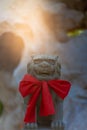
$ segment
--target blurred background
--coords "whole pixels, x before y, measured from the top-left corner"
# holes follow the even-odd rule
[[[27,64],[33,54],[39,54],[43,53],[45,54],[58,55],[62,67],[61,72],[61,78],[69,80],[72,84],[72,87],[68,96],[64,102],[64,121],[66,125],[66,130],[82,130],[87,128],[87,0],[30,0],[4,0],[0,2],[0,130],[21,130],[22,126],[24,112],[23,111],[23,100],[19,93],[18,88],[19,83],[24,74],[27,73]]]

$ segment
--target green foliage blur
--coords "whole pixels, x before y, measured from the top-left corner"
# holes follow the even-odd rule
[[[81,30],[76,30],[68,32],[67,36],[68,35],[70,37],[75,37],[83,33],[85,31],[83,30],[79,29]]]
[[[0,100],[0,117],[2,115],[3,111],[3,104]]]

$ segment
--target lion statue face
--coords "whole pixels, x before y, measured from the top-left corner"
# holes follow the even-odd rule
[[[61,67],[59,63],[58,62],[58,56],[43,55],[35,55],[37,56],[33,56],[31,61],[28,63],[27,68],[28,73],[40,80],[48,80],[55,79],[59,79],[60,75],[60,71]]]

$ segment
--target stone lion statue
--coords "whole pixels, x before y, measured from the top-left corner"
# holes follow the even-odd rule
[[[31,61],[28,63],[27,68],[27,72],[33,76],[40,80],[44,80],[48,81],[46,80],[58,79],[60,78],[61,70],[61,66],[58,61],[58,56],[44,55],[34,55],[36,56],[32,56]],[[39,111],[39,109],[41,97],[39,99],[37,105],[37,123],[30,123],[26,124],[26,126],[24,127],[31,128],[35,128],[39,126],[50,126],[50,124],[52,128],[63,128],[63,120],[62,122],[63,118],[63,100],[61,99],[57,96],[56,95],[53,91],[50,90],[51,92],[54,103],[55,108],[56,110],[56,114],[54,116],[40,117],[38,113]],[[24,99],[25,103],[25,108],[27,103],[27,102],[29,99],[29,97],[28,97]]]

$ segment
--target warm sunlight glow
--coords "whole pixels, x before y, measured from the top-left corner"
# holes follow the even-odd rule
[[[5,3],[5,0],[3,0],[2,3],[3,6],[0,9],[0,16],[2,21],[5,22],[5,23],[2,29],[2,31],[0,27],[0,32],[1,32],[8,31],[13,32],[22,37],[23,40],[25,45],[31,51],[38,51],[39,48],[39,50],[44,47],[44,43],[51,43],[58,42],[58,38],[61,39],[62,39],[66,37],[64,33],[63,36],[64,34],[63,38],[61,38],[60,24],[58,23],[57,22],[58,19],[56,15],[54,14],[56,14],[58,10],[57,6],[55,6],[52,4],[50,4],[50,5],[42,0],[36,0],[38,1],[32,0],[22,0],[16,1],[18,0],[12,0],[10,3],[10,0],[9,1]],[[3,30],[4,28],[4,31]]]

